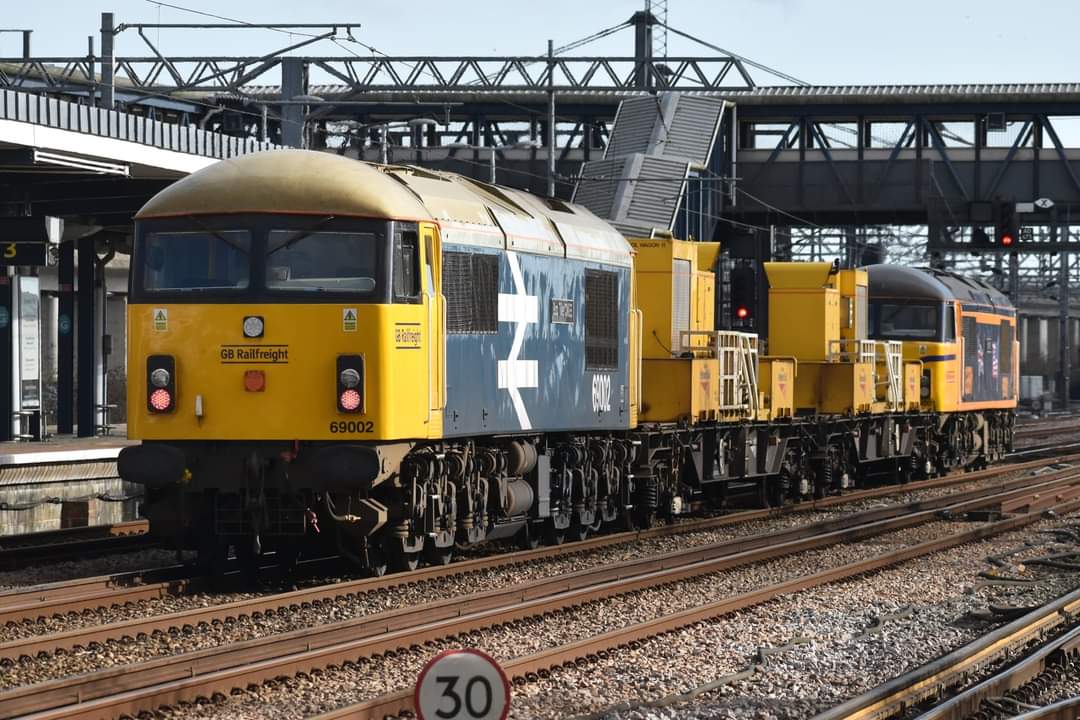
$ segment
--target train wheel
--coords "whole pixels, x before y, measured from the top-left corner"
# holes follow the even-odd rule
[[[523,550],[533,550],[540,546],[541,542],[541,536],[538,530],[531,523],[527,523],[515,537],[516,545]]]
[[[613,532],[618,532],[631,531],[635,529],[634,520],[632,509],[621,509],[617,517],[613,522],[606,526],[606,530]]]
[[[261,558],[261,553],[255,550],[255,536],[239,536],[234,545],[236,555],[244,582],[249,585],[254,585],[258,580]]]
[[[369,541],[367,549],[367,570],[372,577],[383,577],[388,571],[388,560],[387,555],[380,547]]]
[[[548,525],[546,531],[546,538],[549,545],[557,546],[564,543],[566,539],[566,529],[557,529],[551,521],[548,521]]]
[[[644,530],[649,529],[655,525],[656,519],[656,515],[655,508],[635,508],[633,512],[633,521],[635,529]]]
[[[899,458],[897,465],[897,472],[896,474],[898,483],[902,485],[908,484],[911,480],[913,475],[915,459],[910,456]]]
[[[424,557],[428,564],[444,566],[450,564],[453,554],[453,546],[437,547],[430,543],[425,546],[423,553]]]
[[[585,540],[588,536],[590,527],[577,520],[575,520],[567,532],[568,536],[571,541],[579,542]]]
[[[299,550],[294,543],[287,543],[276,549],[277,569],[278,578],[282,583],[291,584],[295,576],[299,557]]]
[[[410,572],[416,569],[419,565],[421,557],[421,551],[409,551],[399,548],[393,548],[389,550],[387,559],[391,570],[395,572]]]
[[[217,540],[216,536],[210,533],[204,533],[199,536],[198,541],[196,560],[196,567],[200,573],[213,574],[215,565],[222,563],[224,559],[225,550]]]
[[[198,571],[214,578],[220,578],[225,574],[228,560],[228,546],[221,537],[209,532],[200,536],[196,562]]]
[[[786,491],[786,485],[779,477],[767,483],[767,506],[777,508],[783,507],[785,501]]]

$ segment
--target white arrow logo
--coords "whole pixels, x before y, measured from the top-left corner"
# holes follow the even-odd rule
[[[515,333],[508,359],[498,361],[498,388],[505,389],[509,392],[521,429],[526,430],[531,429],[531,422],[518,388],[536,388],[538,384],[538,365],[536,360],[518,360],[528,325],[537,323],[539,314],[537,296],[526,294],[525,286],[517,255],[514,251],[506,253],[513,281],[515,294],[498,293],[498,321],[503,322],[511,322],[516,323]]]

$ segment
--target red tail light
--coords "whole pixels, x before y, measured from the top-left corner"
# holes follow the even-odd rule
[[[358,355],[342,355],[337,358],[336,368],[337,374],[337,408],[340,413],[363,413],[364,367],[363,357]]]
[[[171,412],[175,409],[176,387],[176,365],[174,357],[170,355],[150,355],[147,359],[147,373],[146,378],[147,396],[147,409],[152,413],[166,413]]]
[[[153,410],[159,412],[166,412],[171,408],[173,399],[168,390],[161,388],[152,391],[149,401],[150,405]]]
[[[361,396],[356,390],[348,389],[341,393],[339,400],[340,405],[342,409],[348,412],[354,412],[360,408],[361,402]]]

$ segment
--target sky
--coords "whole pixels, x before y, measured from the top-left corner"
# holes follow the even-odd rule
[[[673,27],[814,84],[856,84],[1054,82],[1080,81],[1080,45],[1074,37],[1080,22],[1080,0],[907,0],[902,3],[867,0],[669,0],[668,23]],[[545,53],[549,37],[559,46],[620,23],[645,4],[641,1],[542,0],[530,3],[489,0],[451,3],[444,0],[288,1],[175,0],[174,4],[250,22],[360,22],[355,38],[389,55],[528,55]],[[187,12],[141,0],[39,0],[25,3],[8,0],[1,27],[33,29],[33,55],[78,56],[86,54],[88,35],[98,35],[101,11],[114,11],[117,22],[216,22]],[[300,39],[265,30],[192,31],[148,30],[166,55],[260,55]],[[633,55],[633,32],[625,30],[576,52],[581,54]],[[148,55],[148,49],[131,29],[118,37],[118,55]],[[674,37],[669,40],[669,55],[711,55],[715,52]],[[0,33],[0,55],[11,57],[21,54],[21,37]],[[347,55],[342,48],[326,42],[303,54]],[[757,84],[778,84],[764,73],[756,72]]]

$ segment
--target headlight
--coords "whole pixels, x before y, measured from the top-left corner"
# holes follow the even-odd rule
[[[360,375],[355,369],[349,368],[342,371],[340,374],[339,380],[342,386],[346,388],[356,388],[360,382]]]
[[[153,386],[157,388],[164,388],[169,385],[170,377],[169,372],[163,368],[158,368],[153,370],[150,376],[150,381]]]
[[[264,330],[264,322],[262,316],[246,316],[243,321],[243,333],[246,338],[255,338],[262,337]]]

